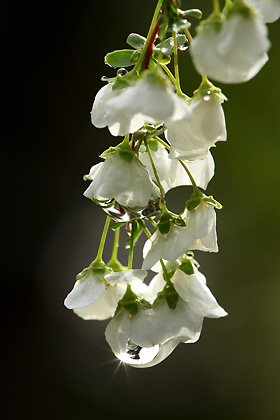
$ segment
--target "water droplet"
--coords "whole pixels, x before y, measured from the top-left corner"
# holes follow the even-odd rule
[[[128,222],[133,220],[145,218],[149,215],[154,213],[160,211],[160,201],[154,202],[150,201],[147,207],[143,209],[137,210],[139,209],[132,209],[122,206],[113,199],[106,202],[98,202],[99,206],[109,215],[115,220],[121,222]]]
[[[187,38],[186,40],[179,48],[180,51],[184,51],[188,49],[189,45],[189,42]]]
[[[205,102],[206,101],[209,101],[211,98],[211,91],[207,91],[203,98]]]
[[[164,47],[163,48],[162,46],[161,51],[163,54],[167,54],[168,52],[168,48]]]
[[[135,344],[130,340],[128,340],[126,347],[126,352],[121,354],[116,355],[122,362],[135,365],[142,365],[151,362],[158,354],[160,349],[160,345],[155,345],[151,347],[148,348],[139,346],[140,345]]]
[[[124,68],[120,68],[119,70],[118,68],[117,75],[120,76],[124,76],[127,72],[128,71]]]

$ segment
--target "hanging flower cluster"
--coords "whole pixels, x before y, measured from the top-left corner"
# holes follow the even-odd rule
[[[227,134],[223,104],[226,98],[218,87],[207,79],[225,83],[247,82],[258,73],[267,61],[270,43],[267,37],[266,23],[278,19],[280,11],[280,0],[227,0],[222,11],[218,0],[214,0],[213,13],[206,19],[200,21],[193,39],[190,32],[189,16],[201,19],[202,13],[199,9],[180,10],[180,0],[158,0],[147,38],[134,33],[128,36],[127,43],[133,48],[111,52],[105,56],[105,63],[118,69],[115,78],[103,79],[106,83],[96,95],[91,112],[92,123],[98,128],[107,127],[112,135],[125,137],[120,143],[103,152],[103,161],[92,167],[84,179],[91,182],[83,194],[103,209],[107,216],[96,259],[77,276],[73,289],[65,299],[65,306],[85,320],[103,320],[111,318],[105,332],[106,339],[117,358],[133,367],[148,367],[156,365],[167,357],[179,343],[193,343],[199,339],[204,317],[217,318],[228,315],[210,291],[192,251],[217,252],[216,211],[222,207],[214,198],[203,193],[214,174],[214,162],[210,150],[218,141],[226,141]],[[190,98],[182,92],[179,79],[178,50],[189,51],[195,67],[202,78],[200,85]],[[170,189],[183,185],[192,186],[193,191],[181,214],[175,214],[167,208],[165,196]],[[124,267],[117,259],[118,244],[120,229],[125,229],[128,236],[127,245],[129,249],[128,266]],[[143,251],[143,264],[141,268],[132,268],[134,245],[141,234],[148,236]],[[116,232],[110,261],[104,263],[102,256],[107,232],[110,227]],[[144,283],[148,269],[156,273],[149,284]],[[167,67],[173,55],[174,74]]]

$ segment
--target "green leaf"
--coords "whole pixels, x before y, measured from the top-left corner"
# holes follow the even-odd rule
[[[154,59],[160,63],[161,64],[165,65],[170,63],[171,61],[171,57],[168,55],[167,55],[161,51],[156,51],[154,54]]]
[[[112,67],[126,67],[132,65],[131,61],[131,57],[132,55],[135,51],[133,50],[125,49],[123,50],[117,50],[107,54],[105,57],[105,63]]]
[[[160,125],[159,127],[155,128],[152,129],[154,130],[149,130],[151,131],[147,133],[145,138],[147,139],[145,140],[148,140],[152,138],[160,136],[166,129],[167,127],[164,125]]]
[[[144,45],[146,41],[146,38],[140,35],[135,33],[131,33],[128,37],[126,41],[129,45],[136,49],[141,49]]]
[[[158,149],[158,141],[156,140],[151,139],[147,141],[148,146],[152,151],[156,152]]]
[[[185,274],[190,275],[194,274],[194,269],[191,260],[185,257],[184,258],[182,263],[179,267],[179,269],[185,273]]]
[[[202,16],[202,11],[199,9],[188,9],[183,12],[183,16],[189,16],[194,17],[200,19]]]
[[[134,230],[133,239],[133,243],[134,245],[139,238],[143,230],[143,225],[136,220],[135,220],[131,223],[134,223]],[[129,248],[131,244],[131,237],[129,237],[126,242],[126,248]]]
[[[178,32],[183,29],[189,28],[192,25],[186,20],[188,19],[179,19],[175,21],[172,26],[173,31]]]
[[[156,49],[160,49],[164,54],[169,55],[173,53],[174,49],[174,41],[173,37],[171,37],[156,45]],[[179,48],[184,44],[186,40],[186,36],[182,34],[178,34],[177,37],[177,47]]]
[[[127,223],[125,222],[111,222],[111,226],[110,224],[111,229],[115,231],[116,230],[117,230],[121,227]]]

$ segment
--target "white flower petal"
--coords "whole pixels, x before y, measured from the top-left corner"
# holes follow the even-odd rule
[[[206,285],[206,280],[204,275],[197,270],[193,275],[187,275],[180,270],[177,270],[173,276],[172,281],[177,292],[182,298],[185,301],[189,304],[189,308],[195,313],[204,317],[217,318],[222,317],[227,315],[223,308],[220,307],[210,290]]]
[[[121,354],[126,352],[126,345],[128,341],[129,337],[130,329],[130,317],[126,311],[122,310],[111,320],[107,327],[105,331],[105,335],[106,339],[112,350],[117,357]]]
[[[280,0],[246,0],[245,2],[257,10],[262,16],[264,23],[271,23],[279,19],[280,13]]]
[[[85,196],[91,199],[95,198],[102,201],[109,200],[113,198],[121,205],[129,207],[146,207],[153,191],[153,183],[146,169],[136,157],[134,157],[132,162],[128,162],[122,159],[117,151],[116,153],[109,155],[105,161],[100,166],[97,171],[93,172],[95,176],[90,185],[84,193]]]
[[[157,171],[160,181],[165,193],[167,193],[170,189],[186,185],[192,185],[191,181],[186,171],[178,160],[174,159],[169,159],[169,155],[164,146],[159,144],[157,152],[151,151],[151,152]],[[205,190],[214,173],[214,161],[210,152],[206,151],[206,157],[203,159],[191,160],[193,161],[184,160],[184,163],[190,171],[197,185]],[[152,168],[148,154],[148,153],[140,153],[139,159],[146,167],[153,181],[157,181]]]
[[[115,272],[107,274],[104,277],[106,281],[112,285],[117,284],[128,284],[138,280],[143,281],[144,279],[147,275],[147,271],[140,269],[130,269],[132,270],[128,270],[119,272]]]
[[[109,318],[113,316],[117,308],[118,302],[123,296],[126,290],[126,286],[121,284],[106,288],[103,294],[94,302],[88,306],[82,309],[75,308],[74,312],[79,316],[85,320],[104,320]]]
[[[106,126],[107,124],[107,120],[106,116],[107,110],[107,102],[109,99],[119,95],[122,92],[117,90],[113,91],[112,88],[112,84],[107,84],[100,89],[97,94],[94,101],[91,113],[91,118],[92,124],[96,126],[98,128],[102,128]]]
[[[192,118],[189,122],[185,118],[175,122],[167,123],[168,130],[165,132],[165,136],[171,145],[170,157],[178,159],[192,159],[203,158],[208,154],[208,149],[218,141],[225,141],[227,137],[226,127],[224,114],[220,99],[213,95],[212,95],[206,99],[208,100],[200,99],[190,105],[192,112]]]
[[[90,272],[85,279],[80,280],[76,281],[72,290],[67,296],[63,304],[69,309],[78,308],[83,308],[89,305],[98,299],[103,293],[105,289],[105,286],[101,278],[96,277]]]
[[[268,60],[267,52],[270,46],[270,43],[267,36],[267,29],[262,20],[254,16],[247,18],[243,17],[242,14],[233,14],[222,26],[221,30],[217,31],[212,23],[205,25],[203,30],[194,38],[190,50],[195,67],[200,74],[205,74],[210,78],[225,83],[239,83],[248,81],[256,75]]]

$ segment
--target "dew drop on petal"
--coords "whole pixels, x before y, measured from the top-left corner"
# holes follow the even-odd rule
[[[205,102],[206,101],[209,101],[211,98],[211,91],[207,91],[203,98]]]
[[[139,365],[145,364],[151,362],[158,354],[160,349],[160,345],[155,345],[151,347],[148,348],[139,346],[140,345],[135,344],[130,340],[128,340],[126,347],[126,351],[125,353],[117,354],[116,355],[121,361],[128,364]]]

